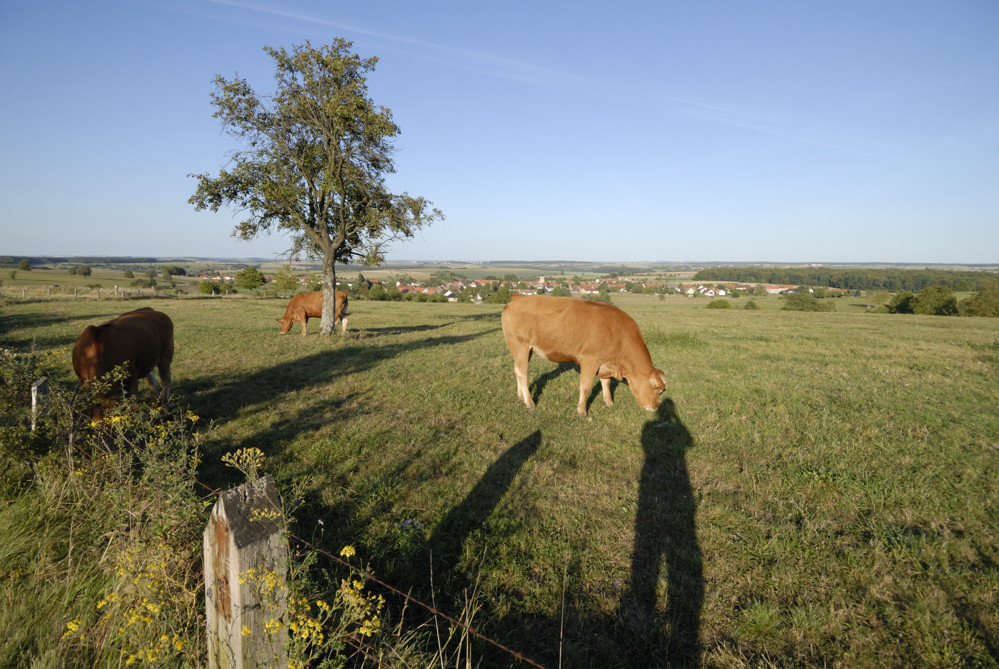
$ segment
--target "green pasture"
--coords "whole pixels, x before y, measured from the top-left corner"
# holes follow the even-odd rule
[[[0,269],[0,295],[14,299],[24,296],[30,299],[62,298],[75,295],[79,300],[95,300],[99,297],[106,298],[113,295],[114,288],[118,286],[120,293],[135,296],[137,292],[136,288],[131,285],[135,278],[145,278],[142,270],[132,270],[135,276],[131,278],[124,277],[124,270],[116,270],[94,267],[89,276],[70,274],[68,268],[46,269],[35,268],[29,271],[6,268]],[[157,274],[156,278],[161,290],[174,294],[177,290],[187,293],[196,292],[199,279],[195,276],[174,276],[172,289],[161,275]],[[153,290],[145,287],[141,292],[148,297]],[[150,266],[154,270],[159,268]]]
[[[322,338],[313,319],[307,337],[277,333],[285,302],[245,298],[12,302],[0,307],[0,346],[57,354],[57,384],[73,384],[68,355],[79,330],[123,311],[146,304],[170,314],[176,325],[173,401],[202,417],[203,482],[216,488],[237,482],[220,458],[237,448],[260,447],[279,486],[300,503],[293,532],[332,552],[349,543],[380,578],[455,616],[474,602],[478,630],[548,667],[761,666],[997,666],[999,646],[999,319],[867,314],[860,299],[839,297],[834,313],[781,312],[779,298],[755,298],[762,310],[744,311],[745,296],[729,310],[706,310],[707,299],[613,296],[636,320],[669,384],[658,413],[643,412],[624,383],[615,385],[615,407],[605,407],[595,385],[588,419],[575,416],[579,374],[574,367],[533,360],[529,376],[538,407],[530,411],[516,400],[514,374],[495,305],[352,301],[348,335]],[[514,666],[513,659],[485,643],[472,642],[480,666]],[[426,619],[386,593],[395,622],[419,627]],[[24,543],[23,531],[0,528],[0,544],[13,533]]]

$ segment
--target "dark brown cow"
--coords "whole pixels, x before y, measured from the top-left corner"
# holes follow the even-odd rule
[[[295,322],[301,323],[302,327],[301,336],[307,336],[306,324],[309,318],[322,318],[322,291],[313,292],[296,294],[291,299],[282,318],[276,319],[281,325],[281,334],[287,334]],[[347,326],[348,306],[347,294],[343,291],[335,290],[335,304],[334,327],[337,320],[341,321],[342,333],[346,333]]]
[[[552,362],[570,362],[580,365],[581,380],[577,414],[586,415],[586,401],[594,375],[600,377],[603,397],[607,407],[613,404],[610,389],[610,378],[626,379],[636,399],[643,408],[652,411],[657,409],[659,396],[666,386],[665,373],[653,366],[650,355],[635,321],[622,310],[609,304],[563,297],[514,295],[503,310],[501,319],[504,336],[514,360],[518,395],[529,408],[535,406],[528,384],[528,364],[533,352]]]
[[[122,391],[132,395],[138,394],[138,379],[145,376],[155,401],[156,393],[154,369],[158,369],[163,388],[159,398],[163,404],[168,400],[171,380],[170,368],[174,351],[173,324],[170,318],[165,314],[147,307],[125,313],[98,326],[87,326],[79,335],[72,353],[73,368],[84,387],[123,364],[128,374],[122,382]],[[102,417],[104,407],[99,404],[93,408],[93,416],[96,420]],[[110,401],[110,396],[105,396],[105,405]]]

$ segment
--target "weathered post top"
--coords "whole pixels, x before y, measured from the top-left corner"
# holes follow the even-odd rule
[[[288,552],[281,502],[272,477],[269,475],[221,494],[214,507],[204,534],[204,557],[209,667],[248,669],[258,667],[287,666],[287,588]]]

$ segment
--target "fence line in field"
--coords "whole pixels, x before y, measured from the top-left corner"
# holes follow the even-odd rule
[[[279,498],[272,477],[268,476],[227,491],[215,489],[199,481],[194,482],[217,499],[203,536],[203,545],[209,661],[209,667],[257,667],[262,657],[270,664],[279,657],[273,654],[275,650],[285,653],[284,644],[260,643],[274,634],[266,629],[268,616],[263,615],[261,603],[248,596],[249,588],[240,588],[242,575],[254,569],[259,573],[277,573],[284,580],[288,564],[287,546],[278,540],[283,529],[289,538],[376,584],[407,602],[419,607],[506,653],[518,661],[540,669],[544,666],[474,628],[376,577],[372,574],[288,531]],[[43,377],[33,384],[33,419],[47,401],[48,380]],[[363,642],[355,637],[344,637],[344,641],[380,666],[383,662],[367,651]],[[243,661],[235,657],[243,648],[252,654]],[[279,603],[280,618],[287,606],[284,601]],[[230,504],[217,514],[224,499]],[[274,665],[287,666],[287,659]],[[255,640],[242,639],[253,636]]]
[[[434,606],[426,603],[376,577],[366,570],[351,564],[342,558],[316,546],[307,540],[285,529],[289,538],[376,584],[408,603],[421,607],[436,618],[440,618],[508,654],[518,661],[540,669],[544,669],[543,665],[508,647],[471,626],[444,613]],[[221,535],[214,529],[211,519],[205,533],[205,548],[204,546],[206,576],[205,580],[206,592],[209,588],[218,589],[220,582],[217,577],[211,583],[209,576],[209,563],[213,555],[217,556],[219,549],[211,546],[209,542]],[[215,589],[211,594],[206,596],[206,608],[210,619],[218,614],[219,601],[225,598]],[[363,642],[348,637],[344,640],[368,658],[381,665],[380,660],[365,650]],[[275,564],[275,556],[268,553],[261,553],[255,549],[249,552],[260,558],[262,564],[271,565]],[[223,496],[231,495],[233,491],[219,491],[199,482],[198,484],[220,499],[217,508]],[[252,628],[251,635],[264,636],[264,616],[255,616],[260,631]],[[259,503],[253,501],[253,494],[243,494],[234,496],[249,503],[252,508],[260,509]],[[245,563],[240,568],[246,570],[260,567],[255,564]],[[266,479],[260,479],[252,484],[246,484],[234,490],[239,490],[247,486],[258,485]],[[246,512],[245,517],[252,517],[252,512]],[[241,640],[234,640],[233,644],[238,646]],[[209,626],[210,633],[213,628],[210,621]],[[216,512],[213,508],[213,519]]]

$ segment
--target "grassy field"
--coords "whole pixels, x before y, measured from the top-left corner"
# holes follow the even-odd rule
[[[605,407],[595,386],[588,420],[574,416],[579,373],[573,367],[533,360],[530,377],[538,408],[530,411],[516,400],[512,365],[493,305],[352,302],[349,335],[321,339],[315,319],[306,338],[278,335],[279,300],[217,299],[50,301],[8,304],[0,310],[0,346],[58,353],[58,383],[73,383],[68,353],[82,327],[143,304],[168,312],[177,326],[173,400],[202,416],[203,480],[213,486],[232,484],[220,456],[241,447],[258,447],[281,487],[302,497],[296,533],[335,553],[348,542],[387,581],[456,616],[473,598],[478,629],[548,667],[743,666],[997,666],[999,652],[999,320],[867,314],[857,300],[839,299],[836,313],[780,312],[778,297],[759,300],[761,311],[704,309],[707,300],[626,295],[614,299],[639,322],[654,361],[670,381],[657,415],[642,411],[623,382],[615,388],[615,407]],[[473,643],[474,664],[509,667],[514,661],[485,644]],[[408,607],[406,624],[424,622]]]

